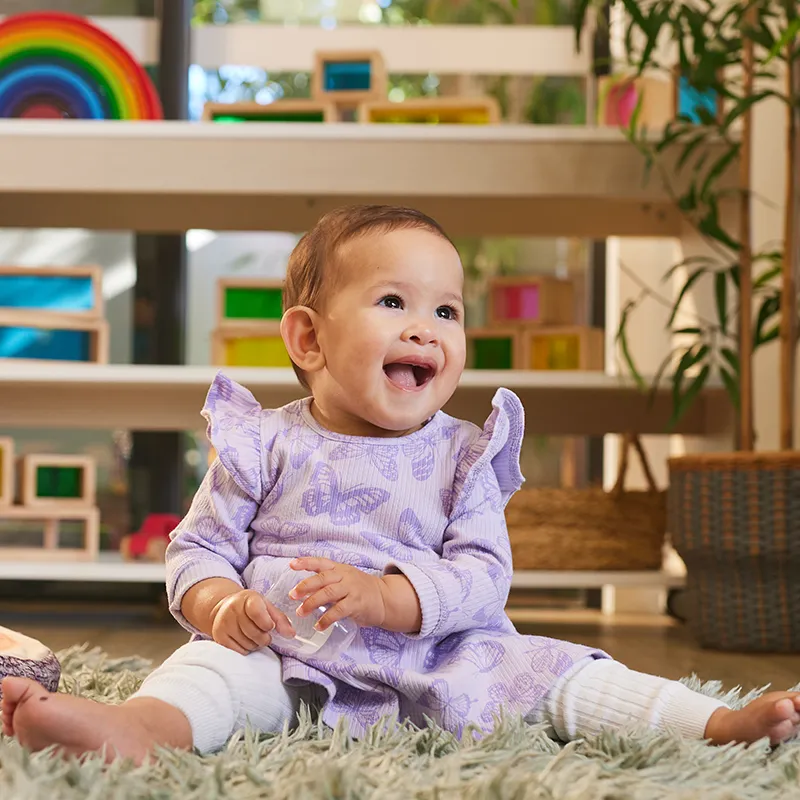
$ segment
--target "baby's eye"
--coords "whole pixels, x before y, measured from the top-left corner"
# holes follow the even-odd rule
[[[403,305],[401,298],[395,295],[391,295],[382,298],[378,304],[386,307],[392,309],[402,309]]]
[[[440,318],[446,320],[453,320],[457,319],[458,315],[456,309],[450,306],[441,306],[436,309],[436,315]]]

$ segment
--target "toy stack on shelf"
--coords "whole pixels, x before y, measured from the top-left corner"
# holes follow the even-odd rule
[[[290,367],[291,363],[280,334],[280,321],[282,314],[282,281],[258,278],[220,278],[217,285],[216,326],[212,333],[212,364],[218,366],[241,367]]]
[[[15,266],[0,266],[0,358],[107,363],[109,347],[108,323],[103,316],[102,273],[100,267],[92,266],[30,268]]]
[[[0,560],[65,560],[88,561],[96,559],[99,551],[99,510],[96,505],[96,466],[92,457],[54,454],[31,454],[20,458],[15,469],[14,444],[12,439],[4,437],[0,439],[0,521],[42,522],[43,526],[43,545],[37,546],[0,548]],[[62,521],[77,521],[83,523],[83,548],[59,548],[59,528]]]
[[[686,78],[676,71],[671,78],[651,75],[634,76],[623,73],[614,74],[601,77],[598,82],[598,125],[614,127],[628,127],[635,110],[639,107],[637,124],[645,126],[650,129],[661,128],[679,116],[697,123],[701,122],[704,113],[720,119],[723,114],[723,99],[712,89],[702,91],[690,86]]]
[[[499,103],[492,97],[430,97],[394,102],[388,100],[388,77],[382,54],[378,51],[317,51],[315,55],[311,84],[312,99],[281,99],[268,104],[250,102],[238,103],[205,103],[203,120],[221,123],[244,122],[335,122],[453,124],[494,124],[500,120]]]
[[[474,369],[557,370],[602,370],[604,366],[604,334],[603,330],[575,324],[574,285],[568,281],[546,276],[497,277],[490,281],[487,302],[487,327],[467,330],[468,354],[466,367]]]

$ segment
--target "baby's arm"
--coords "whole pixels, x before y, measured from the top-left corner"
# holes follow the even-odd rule
[[[438,562],[417,564],[393,562],[386,568],[391,573],[401,573],[413,586],[421,612],[420,636],[443,637],[455,632],[478,628],[500,628],[506,623],[504,608],[509,592],[512,569],[511,554],[499,488],[493,472],[488,469],[481,487],[475,489],[475,497],[451,519],[445,531],[442,555]],[[398,594],[399,604],[406,605],[402,595]]]
[[[210,635],[211,611],[224,597],[242,590],[241,573],[249,561],[249,541],[248,528],[257,511],[258,503],[241,488],[217,459],[208,471],[187,514],[171,535],[171,541],[166,553],[167,589],[170,610],[179,622],[191,632]]]

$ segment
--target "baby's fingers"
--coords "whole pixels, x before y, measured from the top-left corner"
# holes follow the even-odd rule
[[[295,631],[288,617],[280,610],[267,601],[265,601],[268,612],[274,624],[276,632],[280,635],[286,638],[293,638],[295,635]]]
[[[267,601],[259,594],[253,593],[245,600],[244,607],[245,616],[256,626],[263,632],[269,632],[273,630],[275,626],[273,619],[269,612]]]

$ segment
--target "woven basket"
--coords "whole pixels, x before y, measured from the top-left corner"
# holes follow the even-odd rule
[[[739,453],[692,455],[669,460],[671,480],[668,503],[669,528],[673,543],[687,566],[688,607],[695,612],[688,622],[703,647],[727,650],[778,652],[800,652],[800,452],[779,453]]]
[[[666,493],[658,490],[640,441],[635,435],[626,435],[623,440],[617,481],[610,493],[600,488],[573,489],[535,488],[519,491],[507,505],[506,516],[515,569],[564,571],[579,570],[659,570],[662,564],[666,517]],[[650,489],[643,491],[630,491],[623,489],[631,446],[638,452]]]

